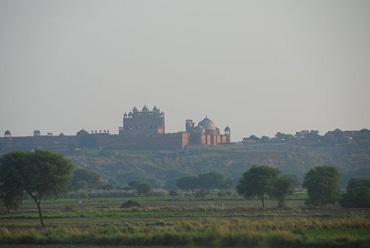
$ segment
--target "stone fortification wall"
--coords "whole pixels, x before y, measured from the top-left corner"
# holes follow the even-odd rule
[[[72,148],[80,145],[80,140],[78,136],[26,136],[24,137],[4,137],[3,142],[3,152],[6,152],[16,150],[30,150],[38,148],[42,149],[55,150],[63,150]]]
[[[151,127],[145,128],[139,128],[141,127],[130,129],[122,129],[122,132],[121,130],[120,135],[129,136],[137,136],[135,135],[141,136],[145,135],[148,136],[152,135],[161,134],[163,133],[163,128],[159,128],[152,126]]]
[[[72,150],[78,148],[107,148],[130,149],[182,149],[189,144],[189,134],[185,133],[160,134],[152,135],[112,135],[105,133],[100,134],[91,134],[79,136],[40,136],[18,137],[5,137],[3,140],[3,152],[7,152],[15,150],[31,150],[37,148],[63,152],[64,151]]]
[[[77,151],[77,148],[106,148],[129,149],[182,149],[189,145],[215,145],[225,143],[230,143],[230,127],[225,128],[225,135],[220,135],[220,130],[216,127],[214,122],[207,118],[203,119],[196,128],[193,120],[186,120],[186,132],[182,132],[167,134],[165,132],[165,114],[155,106],[151,112],[145,104],[141,112],[135,106],[132,111],[123,115],[123,126],[119,128],[119,135],[110,135],[109,132],[95,132],[89,133],[83,129],[77,132],[76,136],[41,136],[39,131],[35,129],[34,136],[24,137],[12,137],[9,129],[5,133],[0,152],[6,152],[16,150],[31,150],[36,148],[45,149],[63,152],[71,151]]]
[[[146,135],[110,135],[99,139],[98,147],[105,147],[125,149],[182,149],[189,144],[188,138],[190,134],[184,133],[174,133],[170,134],[160,134],[148,136]]]

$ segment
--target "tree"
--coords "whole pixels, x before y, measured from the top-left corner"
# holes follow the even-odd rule
[[[41,225],[44,226],[41,207],[41,201],[47,198],[53,197],[57,197],[62,193],[68,190],[69,183],[73,169],[73,165],[70,161],[65,159],[63,155],[49,151],[41,150],[37,150],[30,152],[16,151],[5,154],[3,156],[0,160],[0,200],[6,208],[17,208],[26,193],[35,201],[38,208],[40,221]]]
[[[178,179],[176,183],[177,187],[183,190],[189,190],[193,191],[198,188],[198,177],[194,176],[185,176],[187,177],[182,177]]]
[[[145,195],[145,194],[149,194],[152,190],[152,185],[148,183],[143,182],[140,180],[134,180],[128,183],[131,189],[136,190],[137,193]]]
[[[205,189],[214,191],[215,189],[219,189],[224,187],[225,183],[225,179],[223,175],[219,173],[215,172],[208,172],[210,173],[206,173],[198,175],[198,184],[200,189]]]
[[[302,177],[296,174],[292,173],[293,174],[285,174],[280,176],[284,178],[289,178],[293,180],[292,188],[294,189],[301,188],[302,184]]]
[[[99,187],[101,183],[100,179],[101,179],[99,174],[93,171],[87,169],[81,168],[79,168],[74,171],[72,180],[71,181],[71,185],[73,189],[73,190],[88,189],[92,189],[97,188]]]
[[[272,197],[278,201],[278,207],[285,207],[285,202],[287,195],[289,195],[293,193],[293,179],[286,177],[279,177],[281,178],[277,178],[274,183],[273,188],[270,194]]]
[[[347,186],[347,190],[352,189],[350,188],[365,187],[369,187],[370,189],[370,178],[366,177],[356,177],[351,179],[350,179]]]
[[[275,136],[275,138],[276,138],[281,141],[288,141],[293,140],[296,138],[292,135],[290,134],[280,133],[282,132],[277,132]]]
[[[350,179],[347,186],[347,191],[343,194],[340,200],[340,204],[342,207],[349,208],[369,208],[370,206],[370,178],[362,177],[360,178],[358,177]]]
[[[267,136],[262,136],[261,138],[261,142],[264,143],[268,143],[270,138]]]
[[[131,189],[136,190],[138,189],[139,185],[143,183],[141,180],[132,180],[134,181],[130,181],[128,184]]]
[[[238,194],[242,195],[247,198],[254,197],[258,197],[262,200],[262,205],[264,208],[264,197],[272,191],[274,183],[276,179],[279,172],[279,169],[266,166],[252,166],[248,171],[244,173],[237,186],[237,190]]]
[[[260,140],[257,136],[253,135],[250,135],[249,139],[251,140],[258,141]]]
[[[226,189],[232,189],[234,185],[234,179],[230,177],[227,177],[225,180],[224,186],[221,188]]]
[[[137,189],[136,189],[138,193],[143,195],[147,195],[152,192],[152,188],[151,184],[147,183],[142,183],[138,185]]]
[[[109,183],[105,182],[99,184],[99,188],[98,189],[104,190],[108,191],[116,189],[114,186]]]
[[[368,187],[354,187],[356,188],[351,188],[346,191],[342,196],[340,200],[340,204],[342,207],[349,208],[370,208],[370,188]]]
[[[339,182],[340,176],[335,166],[321,166],[310,169],[310,171],[306,173],[302,186],[307,189],[309,200],[305,203],[316,206],[321,205],[319,206],[324,207],[330,203],[334,203],[338,199],[340,191]]]
[[[336,128],[333,132],[334,137],[343,137],[343,131],[341,131],[341,130],[337,128],[337,130]]]
[[[311,130],[307,135],[306,133],[306,138],[312,140],[318,140],[320,138],[319,133],[319,131],[317,130]]]

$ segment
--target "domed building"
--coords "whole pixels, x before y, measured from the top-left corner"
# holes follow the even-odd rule
[[[80,136],[89,135],[89,132],[88,132],[82,128],[81,130],[76,133],[76,136]]]
[[[11,132],[8,130],[6,130],[4,134],[4,137],[11,137]]]
[[[61,152],[81,151],[85,149],[103,149],[107,148],[111,149],[159,149],[163,150],[172,149],[183,149],[192,145],[217,145],[231,142],[230,130],[229,126],[225,128],[225,133],[221,134],[219,129],[214,122],[207,117],[207,116],[196,125],[192,120],[186,120],[186,131],[181,131],[170,133],[165,133],[165,113],[155,106],[152,109],[145,105],[139,109],[135,107],[131,110],[123,114],[123,120],[122,127],[119,127],[119,134],[112,134],[107,130],[100,131],[94,130],[90,133],[83,129],[77,132],[76,135],[52,135],[50,132],[43,136],[39,130],[35,130],[32,136],[27,136],[21,137],[17,136],[13,137],[10,131],[6,130],[4,134],[3,143],[0,147],[0,152],[7,152],[15,150],[31,150],[37,148]]]
[[[215,123],[206,116],[204,119],[199,122],[196,127],[192,120],[186,120],[186,132],[190,134],[189,140],[189,144],[197,145],[201,144],[202,145],[206,144],[207,145],[214,145],[226,143],[230,143],[231,139],[230,128],[228,127],[225,128],[225,134],[220,134],[220,129],[216,127]]]
[[[165,114],[155,105],[151,111],[145,104],[140,112],[135,106],[128,114],[125,113],[123,117],[123,125],[119,129],[119,136],[128,138],[131,137],[137,144],[139,140],[146,144],[153,144],[154,146],[158,146],[159,142],[163,142],[169,145],[173,143],[176,147],[179,143],[181,147],[185,147],[188,145],[214,145],[228,143],[232,142],[231,141],[230,127],[225,127],[225,133],[221,134],[219,129],[216,125],[214,121],[210,120],[207,116],[196,125],[196,127],[192,120],[186,120],[186,131],[169,134],[165,133]]]
[[[201,126],[206,130],[215,130],[216,128],[215,123],[206,116],[206,118],[199,122],[198,127],[199,125]]]

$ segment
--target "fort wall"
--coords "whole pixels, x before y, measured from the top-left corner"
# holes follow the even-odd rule
[[[4,137],[3,142],[3,148],[4,152],[16,150],[30,150],[38,148],[42,149],[55,150],[61,150],[72,149],[72,148],[80,145],[81,141],[78,136],[27,136],[23,137]]]
[[[189,144],[188,140],[189,134],[185,133],[172,133],[170,134],[159,134],[147,136],[148,135],[110,135],[97,139],[94,137],[98,142],[95,144],[99,147],[103,147],[125,149],[182,149]]]
[[[64,151],[72,150],[76,148],[106,148],[129,149],[182,149],[189,145],[189,133],[172,133],[170,134],[159,134],[147,136],[148,135],[121,135],[99,134],[91,134],[80,136],[39,136],[17,137],[3,137],[3,152],[7,152],[15,150],[21,150],[44,149],[63,152]]]
[[[105,131],[100,133],[95,132],[89,133],[83,129],[74,136],[61,135],[57,136],[49,135],[41,135],[39,130],[34,130],[34,136],[16,137],[12,137],[9,129],[4,133],[2,153],[14,150],[19,150],[46,149],[60,152],[71,151],[75,151],[81,148],[106,148],[129,149],[182,149],[189,145],[215,145],[225,143],[230,143],[230,127],[225,128],[225,135],[220,134],[220,130],[215,125],[215,123],[206,117],[196,126],[192,120],[186,120],[186,132],[182,132],[165,134],[165,114],[155,106],[151,112],[145,105],[140,112],[135,106],[129,113],[125,113],[123,117],[123,126],[119,128],[119,135],[112,135]]]

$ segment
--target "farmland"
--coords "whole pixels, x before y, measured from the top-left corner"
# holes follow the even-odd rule
[[[189,247],[209,246],[214,247],[364,247],[370,246],[370,209],[342,209],[336,206],[331,206],[325,209],[317,208],[304,208],[304,200],[288,200],[286,209],[277,209],[275,201],[266,201],[266,207],[262,209],[260,201],[228,198],[210,199],[180,198],[176,199],[168,198],[136,198],[141,207],[125,208],[120,208],[121,204],[129,199],[92,199],[83,201],[69,200],[48,201],[43,204],[43,209],[46,227],[40,227],[36,206],[26,201],[19,210],[0,215],[0,243],[12,247],[23,247],[22,245],[46,245],[46,247],[83,245],[88,247],[125,245],[126,246],[146,246]]]

